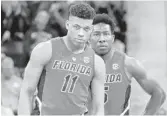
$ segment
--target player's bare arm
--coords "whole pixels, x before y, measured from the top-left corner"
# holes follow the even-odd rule
[[[92,110],[89,112],[93,115],[104,115],[104,86],[106,71],[104,61],[99,56],[95,55],[95,62],[94,60],[95,72],[94,77],[91,84],[92,101]]]
[[[156,113],[165,100],[166,96],[165,93],[158,83],[153,80],[149,79],[147,75],[146,71],[141,63],[137,60],[133,58],[126,56],[126,58],[125,62],[127,70],[131,76],[135,78],[135,79],[140,85],[151,97],[146,107],[144,114],[147,115],[152,115]]]
[[[50,59],[51,55],[51,46],[50,42],[45,42],[37,45],[33,50],[31,54],[31,56],[26,68],[25,67],[24,79],[22,85],[20,96],[18,110],[18,114],[21,115],[30,115],[32,110],[32,107],[33,103],[32,103],[35,90],[36,90],[37,85],[39,81],[40,76],[45,65]]]

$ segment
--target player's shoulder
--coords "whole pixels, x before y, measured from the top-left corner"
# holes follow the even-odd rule
[[[63,37],[57,37],[50,39],[50,42],[57,42],[63,39]]]
[[[125,66],[128,67],[132,67],[136,65],[136,61],[138,61],[133,57],[126,55],[125,56]]]
[[[95,54],[94,55],[95,63],[104,63],[104,61],[99,55]]]
[[[42,42],[36,45],[33,50],[32,52],[36,52],[39,53],[37,52],[42,53],[46,52],[46,53],[50,51],[51,49],[51,40],[47,40],[49,41]]]
[[[126,55],[125,56],[125,64],[128,66],[133,66],[140,65],[142,63],[140,61],[133,57]]]
[[[52,44],[53,41],[57,41],[56,42],[62,39],[61,37],[54,37],[56,38],[52,38],[46,41],[42,42],[41,42],[38,44],[37,45],[35,48],[39,49],[46,48],[51,48]]]
[[[95,56],[94,67],[94,74],[95,76],[93,77],[98,78],[101,80],[103,76],[105,79],[105,76],[106,70],[104,60],[99,56],[95,54],[94,58]]]
[[[51,40],[47,40],[49,41],[42,42],[38,44],[36,45],[38,46],[35,46],[31,53],[31,59],[45,60],[49,60],[51,57],[52,53]]]
[[[131,57],[127,55],[126,54],[125,66],[129,73],[130,71],[131,73],[134,72],[132,73],[136,72],[134,73],[139,72],[145,72],[145,69],[143,65],[140,61],[133,57]]]
[[[104,61],[99,55],[95,54],[94,55],[94,63],[95,69],[101,68],[106,66],[105,65]]]
[[[119,56],[117,57],[125,57],[126,55],[127,54],[119,50],[115,49],[113,49],[113,52]]]

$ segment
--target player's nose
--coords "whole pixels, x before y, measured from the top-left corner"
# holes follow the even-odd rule
[[[106,42],[106,39],[102,38],[100,40],[99,38],[99,43],[103,43]]]
[[[99,43],[103,43],[107,41],[104,40],[99,40]]]
[[[84,36],[84,30],[82,29],[80,29],[78,33],[79,36],[82,37]]]
[[[107,41],[106,40],[102,34],[99,39],[99,43],[103,43]]]

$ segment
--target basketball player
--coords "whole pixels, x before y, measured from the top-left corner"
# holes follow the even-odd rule
[[[162,89],[155,81],[148,79],[146,72],[146,71],[142,65],[139,61],[120,52],[112,49],[112,44],[114,41],[114,25],[111,18],[106,14],[99,14],[97,15],[96,15],[93,21],[93,31],[91,37],[91,45],[95,52],[102,57],[106,65],[106,69],[107,75],[105,81],[105,115],[128,115],[129,113],[129,100],[131,89],[131,78],[134,77],[134,78],[140,85],[151,97],[150,101],[149,101],[144,113],[144,114],[149,115],[155,114],[165,100],[165,95],[163,90]]]
[[[104,96],[104,92],[105,70],[105,65],[103,59],[96,55],[92,49],[86,45],[92,31],[92,24],[95,13],[94,9],[89,5],[85,3],[78,3],[71,6],[69,12],[69,18],[66,23],[66,27],[68,31],[67,36],[61,37],[56,38],[49,41],[38,44],[32,51],[30,60],[25,70],[25,73],[21,91],[18,110],[20,115],[24,114],[28,115],[31,114],[32,108],[32,98],[38,83],[41,78],[41,83],[39,88],[38,92],[41,93],[41,103],[42,101],[41,115],[80,115],[85,113],[88,96],[90,86],[91,87],[90,91],[93,97],[92,101],[94,106],[91,112],[94,115],[104,115]],[[41,73],[45,74],[40,78]]]

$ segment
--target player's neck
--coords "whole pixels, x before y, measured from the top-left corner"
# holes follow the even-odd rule
[[[67,36],[66,36],[62,38],[64,39],[63,40],[68,50],[75,54],[78,54],[84,52],[85,48],[85,44],[80,45],[76,45],[71,42]]]
[[[112,48],[108,53],[102,56],[101,56],[105,62],[109,59],[113,57],[114,51]]]

